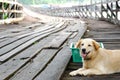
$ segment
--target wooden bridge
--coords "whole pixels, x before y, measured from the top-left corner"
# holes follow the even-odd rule
[[[119,0],[111,2],[107,3],[100,2],[102,3],[97,4],[82,6],[76,6],[69,8],[62,8],[44,10],[39,13],[46,13],[46,15],[57,16],[57,18],[51,19],[51,21],[45,23],[43,22],[38,22],[30,24],[28,24],[23,27],[21,27],[21,22],[19,25],[20,26],[18,29],[18,25],[13,24],[10,25],[13,26],[17,26],[17,28],[7,29],[2,31],[1,28],[0,29],[1,30],[0,35],[0,80],[119,80],[120,76],[120,73],[108,75],[94,76],[77,76],[73,77],[69,76],[69,72],[74,70],[77,69],[82,66],[82,63],[73,63],[71,58],[70,43],[75,42],[82,38],[92,38],[99,42],[103,42],[105,48],[110,49],[120,49],[120,25],[119,27],[120,22],[119,18],[120,6],[120,2]],[[100,7],[102,12],[98,13],[99,12],[98,7]],[[107,22],[102,20],[106,20],[112,22],[112,23]],[[98,5],[102,5],[97,7],[97,9],[93,9]],[[105,11],[106,15],[102,15]],[[59,18],[61,17],[68,17],[66,18]],[[94,10],[98,10],[98,12],[96,11]],[[95,15],[91,14],[95,13]],[[110,7],[113,6],[114,4],[114,7]]]
[[[88,5],[77,6],[62,8],[49,9],[45,12],[48,12],[45,14],[53,16],[67,17],[71,17],[84,18],[92,19],[105,20],[112,22],[116,24],[120,24],[120,0],[111,0],[106,2],[102,2],[102,0],[101,1],[101,2]],[[43,12],[44,14],[44,11]]]

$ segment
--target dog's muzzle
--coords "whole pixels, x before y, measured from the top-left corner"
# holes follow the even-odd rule
[[[81,56],[84,58],[86,58],[86,57],[90,52],[89,50],[88,53],[84,47],[82,50],[82,52]]]

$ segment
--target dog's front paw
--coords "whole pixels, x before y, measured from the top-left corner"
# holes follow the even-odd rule
[[[87,76],[89,74],[85,71],[78,72],[78,74],[82,76]]]
[[[73,76],[77,75],[77,71],[73,71],[68,74],[72,76]]]

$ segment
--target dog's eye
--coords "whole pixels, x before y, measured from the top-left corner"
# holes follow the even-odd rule
[[[88,46],[90,47],[92,45],[89,44]]]
[[[85,44],[80,44],[83,46]]]

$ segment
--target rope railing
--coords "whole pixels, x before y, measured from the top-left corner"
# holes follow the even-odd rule
[[[0,0],[0,24],[4,24],[15,23],[19,21],[23,20],[24,16],[23,15],[23,9],[22,5],[16,2],[12,1],[4,0]]]

